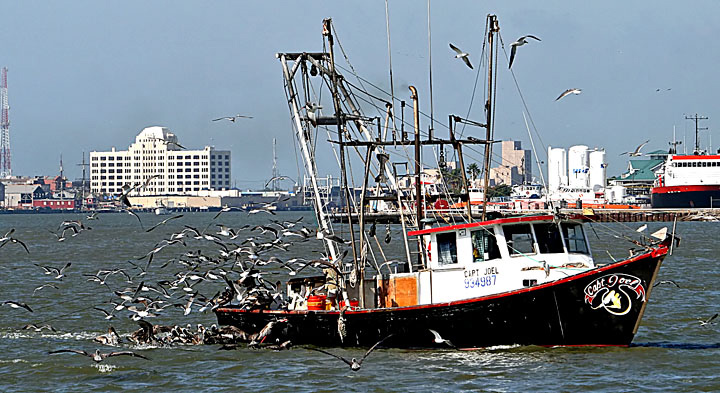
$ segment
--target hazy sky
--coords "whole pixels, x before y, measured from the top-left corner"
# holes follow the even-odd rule
[[[242,188],[262,186],[271,173],[272,137],[278,138],[279,171],[294,177],[297,171],[291,128],[277,51],[321,51],[321,20],[332,16],[339,39],[358,73],[385,89],[389,84],[384,1],[138,1],[0,1],[0,66],[8,67],[13,175],[49,175],[57,173],[61,153],[68,178],[79,178],[82,152],[109,150],[113,146],[124,151],[144,126],[167,125],[185,147],[196,149],[208,145],[232,150],[233,180]],[[512,41],[524,34],[535,34],[543,40],[520,47],[512,69],[543,141],[536,141],[543,160],[548,145],[566,148],[577,143],[607,149],[608,175],[618,175],[627,165],[623,153],[649,138],[645,151],[667,149],[675,125],[680,140],[687,130],[687,148],[692,148],[693,125],[683,117],[697,112],[710,118],[700,138],[705,147],[713,134],[717,146],[720,141],[715,125],[720,120],[717,36],[720,31],[720,3],[716,1],[655,1],[613,2],[558,1],[436,1],[431,2],[434,111],[441,124],[447,124],[447,114],[466,114],[476,74],[453,57],[449,41],[470,53],[475,64],[481,51],[486,14],[497,13],[507,54]],[[417,85],[423,110],[429,113],[428,90],[427,1],[389,1],[395,95],[410,102],[407,85]],[[519,95],[507,69],[507,60],[500,59],[496,138],[520,140],[529,148]],[[255,118],[233,124],[210,119],[238,113],[251,115]],[[563,90],[573,87],[582,88],[583,94],[554,101]],[[470,117],[482,120],[482,93]],[[482,159],[479,154],[470,154],[469,161]]]

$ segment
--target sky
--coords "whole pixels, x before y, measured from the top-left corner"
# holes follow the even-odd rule
[[[331,16],[340,42],[355,70],[366,79],[389,90],[388,51],[384,0],[350,1],[122,1],[71,0],[60,2],[0,0],[0,65],[8,68],[13,176],[57,175],[61,154],[67,178],[80,178],[83,152],[127,149],[142,128],[157,125],[167,126],[185,147],[198,150],[207,145],[231,150],[233,184],[242,189],[262,187],[272,172],[272,138],[277,138],[278,171],[295,178],[298,171],[294,141],[277,52],[322,50],[321,21]],[[448,114],[467,115],[471,100],[488,12],[498,16],[504,48],[499,61],[495,139],[520,140],[528,150],[530,142],[523,118],[522,95],[539,135],[534,141],[542,161],[548,146],[567,148],[577,144],[606,149],[609,175],[617,175],[627,168],[625,152],[650,139],[643,151],[666,150],[675,130],[690,151],[694,143],[694,124],[684,117],[697,113],[710,119],[702,122],[701,147],[720,146],[717,66],[720,62],[720,47],[714,44],[720,30],[720,2],[706,0],[689,2],[665,1],[607,2],[563,1],[430,1],[434,117],[446,125]],[[410,102],[409,84],[418,88],[422,111],[429,113],[428,11],[426,1],[388,0],[394,86],[397,98]],[[519,48],[512,68],[519,90],[506,66],[511,42],[527,33],[542,38]],[[482,121],[483,74],[469,117]],[[468,69],[447,46],[451,42],[469,53],[476,69]],[[254,117],[235,123],[210,121],[215,118],[239,113]],[[337,173],[330,158],[323,158],[320,173]],[[566,88],[581,88],[583,93],[554,101]],[[482,160],[481,154],[469,153],[465,164]],[[467,130],[482,138],[480,130]]]

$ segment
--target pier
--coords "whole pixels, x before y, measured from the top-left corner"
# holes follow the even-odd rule
[[[644,209],[587,209],[561,209],[561,213],[574,214],[583,214],[593,221],[602,222],[659,222],[686,221],[720,221],[720,209],[654,209],[650,208]],[[467,218],[467,212],[454,209],[450,210],[427,210],[428,217],[434,217],[440,220],[459,221]],[[396,211],[389,212],[371,212],[365,213],[365,220],[370,222],[389,223],[400,223],[400,214]],[[503,209],[491,211],[490,216],[503,217],[511,215],[552,214],[551,210],[519,210]],[[347,214],[344,212],[330,213],[333,222],[347,222]],[[473,218],[479,220],[480,213],[473,212]],[[353,213],[352,218],[353,222],[357,222],[358,215]],[[404,216],[408,216],[411,212],[405,212]]]

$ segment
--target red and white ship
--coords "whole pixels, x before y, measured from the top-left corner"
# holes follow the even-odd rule
[[[720,204],[720,155],[675,155],[671,154],[662,168],[657,175],[651,195],[651,203],[653,208],[710,208]]]

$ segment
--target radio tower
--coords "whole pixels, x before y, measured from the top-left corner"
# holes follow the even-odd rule
[[[277,191],[278,185],[278,181],[277,176],[278,178],[279,174],[277,167],[276,143],[276,138],[273,138],[273,158],[272,179],[273,177],[272,186],[272,191]]]
[[[3,67],[0,76],[0,178],[3,178],[11,176],[11,161],[10,146],[9,123],[9,109],[8,96],[7,73],[7,68]]]

